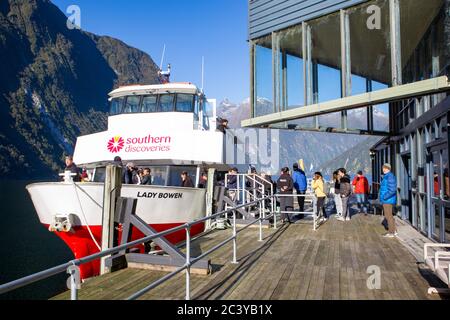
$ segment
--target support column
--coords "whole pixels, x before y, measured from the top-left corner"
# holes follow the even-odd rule
[[[272,32],[272,74],[273,92],[273,96],[274,112],[280,112],[280,98],[279,100],[280,92],[280,68],[279,41],[279,37],[276,32]]]
[[[390,27],[391,49],[391,56],[392,86],[397,86],[402,84],[402,71],[401,50],[401,46],[400,9],[399,0],[389,0],[390,8]]]
[[[372,134],[374,130],[373,115],[373,107],[372,105],[367,108],[367,128],[369,133]],[[370,79],[366,79],[366,92],[370,92],[373,90],[372,87],[372,80]]]
[[[350,40],[350,33],[349,16],[347,10],[340,10],[340,23],[341,45],[341,81],[342,97],[346,97],[351,96],[352,89],[351,76],[351,63]],[[341,114],[341,129],[346,130],[348,129],[347,112],[345,109]]]
[[[255,52],[256,52],[255,48],[255,44],[253,40],[250,40],[249,44],[250,46],[250,95],[251,117],[255,117],[256,111],[255,113],[256,103],[255,105],[256,100],[255,95],[256,91],[255,87],[256,81],[255,82],[256,76],[256,68],[255,70],[256,63],[255,58],[256,60]]]
[[[302,22],[302,33],[303,51],[304,65],[303,63],[304,85],[304,96],[305,106],[312,105],[313,103],[313,74],[311,42],[311,28],[306,22]]]
[[[114,165],[108,165],[106,168],[106,174],[104,188],[103,204],[102,223],[102,240],[101,247],[102,251],[112,248],[114,245],[114,223],[116,204],[117,199],[120,197],[122,182],[122,168]],[[110,271],[105,263],[108,257],[103,257],[101,260],[100,271],[101,275],[109,272]]]

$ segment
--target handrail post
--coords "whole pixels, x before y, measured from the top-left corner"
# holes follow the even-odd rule
[[[266,195],[265,191],[266,191],[263,183],[262,188],[262,195],[261,195],[264,200],[263,201],[263,217],[265,218],[266,201],[265,199]]]
[[[313,231],[316,231],[317,227],[317,215],[318,217],[317,206],[316,199],[313,195],[312,199],[313,209]]]
[[[277,217],[279,213],[281,216],[281,205],[280,208],[278,210],[274,210],[274,229],[277,229]],[[275,199],[275,203],[276,205],[276,201]]]
[[[236,222],[236,211],[233,211],[233,257],[232,264],[238,264],[237,259],[237,239]]]
[[[70,274],[70,278],[68,279],[68,283],[70,288],[71,294],[71,300],[74,301],[78,300],[78,293],[80,278],[80,272],[79,267],[75,265],[72,265],[67,268],[67,273]]]
[[[190,263],[191,257],[191,241],[190,230],[190,226],[187,226],[186,229],[186,265],[187,267],[185,272],[186,276],[186,293],[185,300],[190,300],[190,269],[191,261]]]
[[[257,241],[261,242],[263,241],[262,228],[262,221],[264,218],[262,216],[262,201],[260,201],[259,204],[259,240]]]

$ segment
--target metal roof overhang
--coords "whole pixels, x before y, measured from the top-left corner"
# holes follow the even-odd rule
[[[446,76],[439,77],[398,86],[362,94],[307,106],[300,107],[280,112],[248,119],[241,122],[242,127],[267,127],[274,124],[286,121],[301,119],[325,114],[347,110],[368,106],[388,103],[410,98],[432,94],[450,90],[450,84]]]

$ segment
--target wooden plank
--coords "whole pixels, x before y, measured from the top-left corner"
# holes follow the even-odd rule
[[[440,299],[440,296],[428,296],[426,292],[431,278],[421,274],[415,259],[399,240],[381,238],[382,228],[379,224],[379,217],[357,215],[353,217],[352,221],[344,223],[331,219],[316,232],[312,231],[310,224],[300,224],[286,225],[278,230],[264,230],[264,243],[258,242],[258,229],[249,229],[238,235],[238,265],[230,264],[232,243],[221,248],[209,256],[216,269],[211,275],[206,276],[191,274],[191,296],[195,299],[322,299],[330,300],[385,299],[391,300],[408,299]],[[79,293],[80,299],[124,299],[168,273],[130,268],[85,281]],[[142,296],[141,300],[154,299],[185,299],[185,276],[183,272]],[[230,236],[230,230],[212,232],[194,242],[192,251],[199,255]],[[381,270],[381,290],[371,290],[367,288],[367,267],[372,265],[379,266]],[[66,292],[53,299],[68,299],[71,292]]]

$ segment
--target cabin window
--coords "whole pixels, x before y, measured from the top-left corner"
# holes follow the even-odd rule
[[[137,113],[139,112],[140,100],[140,96],[128,96],[126,100],[125,107],[123,113]]]
[[[189,176],[194,184],[195,184],[196,180],[196,173],[197,171],[195,167],[189,167],[179,166],[181,167],[176,166],[172,166],[171,168],[170,166],[169,180],[167,185],[170,186],[177,187],[181,187],[182,183],[181,175],[183,171],[187,171]]]
[[[164,95],[160,95],[159,107],[159,111],[162,112],[170,112],[174,111],[174,95],[172,94],[162,94]]]
[[[112,115],[116,115],[120,113],[121,113],[124,100],[124,98],[122,97],[120,98],[118,98],[112,99],[110,106],[110,114]]]
[[[155,95],[151,95],[153,96],[146,96],[143,98],[142,107],[142,112],[147,113],[153,112],[157,112],[157,96]]]
[[[194,96],[191,94],[177,94],[176,111],[181,112],[193,112],[194,100]]]

